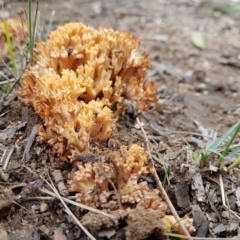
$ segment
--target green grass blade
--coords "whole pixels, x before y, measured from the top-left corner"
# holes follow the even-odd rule
[[[234,150],[228,154],[227,153],[226,157],[231,158],[235,156],[239,153],[240,153],[240,147]]]
[[[36,21],[36,17],[37,13],[36,13],[34,21],[34,25],[32,28],[32,0],[28,0],[28,16],[29,32],[29,48],[28,50],[30,54],[30,63],[32,66],[33,60],[33,55],[35,40],[35,33]]]
[[[32,0],[28,0],[28,19],[29,35],[29,48],[30,58],[30,62],[32,65],[33,53],[33,41],[32,36],[33,38],[32,29],[32,18],[31,7],[32,9],[31,3],[32,5]]]
[[[200,161],[200,168],[202,168],[206,166],[207,154],[205,151],[201,151],[200,156],[201,154]]]
[[[164,232],[163,235],[170,237],[174,237],[179,239],[183,239],[186,237],[184,235],[167,232]]]
[[[233,162],[229,167],[228,165],[227,171],[229,171],[233,168],[237,166],[239,163],[240,165],[240,158],[237,159],[237,160]]]
[[[8,91],[10,87],[10,85],[11,84],[7,83],[3,85],[1,89],[2,92],[6,94]]]
[[[3,20],[5,33],[8,47],[9,55],[10,55],[10,59],[15,75],[17,75],[17,68],[14,54],[13,49],[13,48],[10,36],[8,27],[6,19]]]
[[[223,155],[219,157],[217,164],[219,166],[222,162],[225,156],[227,155],[229,148],[233,142],[237,135],[240,129],[240,121],[239,123],[235,129],[235,130],[230,140],[227,145],[222,154]]]
[[[46,30],[45,37],[46,35],[45,39],[47,39],[51,31],[54,18],[55,14],[55,11],[52,11],[48,26]]]
[[[197,157],[196,156],[194,153],[192,146],[185,140],[184,140],[187,146],[191,153],[192,158],[194,159],[192,160],[196,160]]]
[[[218,151],[214,149],[211,149],[207,151],[210,152],[220,156],[220,157],[224,157],[224,155],[219,152]]]
[[[231,135],[234,130],[240,126],[240,121],[239,121],[233,126],[225,133],[217,140],[206,150],[209,151],[216,150],[225,140],[227,138]]]

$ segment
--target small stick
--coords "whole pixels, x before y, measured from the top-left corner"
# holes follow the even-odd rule
[[[5,150],[4,151],[4,152],[0,160],[0,166],[2,163],[3,167],[3,171],[4,170],[6,169],[12,155],[14,151],[15,147],[13,146],[10,147]]]
[[[153,169],[153,174],[157,182],[159,188],[161,192],[164,199],[168,205],[172,213],[179,225],[184,234],[188,239],[192,240],[192,238],[188,231],[187,230],[182,222],[169,198],[164,188],[163,187],[161,182],[157,174],[156,169],[155,169],[153,160],[151,155],[149,143],[146,133],[141,124],[138,118],[136,118],[138,124],[141,129],[141,130],[144,135],[146,143],[148,153],[151,160],[152,165]]]
[[[87,236],[88,238],[92,240],[96,240],[90,233],[81,223],[72,212],[66,204],[62,197],[61,196],[58,192],[51,179],[47,170],[47,174],[49,178],[50,182],[50,183],[44,179],[42,176],[42,178],[53,191],[56,195],[57,197],[61,202],[66,210],[67,214],[71,216],[81,229]]]
[[[99,169],[104,176],[111,185],[113,188],[116,195],[117,200],[120,210],[122,210],[122,206],[121,202],[120,197],[116,188],[115,185],[112,180],[108,178],[100,166]]]
[[[69,193],[64,183],[64,181],[61,171],[58,169],[57,169],[52,172],[53,179],[54,177],[55,182],[57,185],[57,187],[61,195],[64,196],[64,197],[69,195]]]
[[[66,202],[81,208],[89,211],[94,212],[98,214],[100,214],[106,217],[108,217],[112,220],[113,220],[116,225],[118,224],[117,219],[116,217],[103,211],[101,211],[97,209],[90,207],[75,201],[73,201],[68,198],[66,198],[62,197],[62,199]],[[56,194],[55,194],[52,192],[44,188],[41,188],[40,191],[49,195],[53,197],[53,198],[57,198]]]
[[[25,160],[26,154],[28,154],[35,139],[36,129],[37,131],[37,125],[34,125],[31,132],[30,136],[28,137],[28,141],[22,157],[21,162],[23,163]]]

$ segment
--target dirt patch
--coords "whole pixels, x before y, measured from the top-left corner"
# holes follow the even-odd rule
[[[134,33],[142,40],[141,51],[148,51],[153,66],[148,72],[148,78],[156,80],[158,97],[161,101],[148,111],[138,115],[150,142],[151,154],[160,180],[164,181],[165,172],[168,167],[168,177],[165,188],[178,214],[182,217],[191,212],[195,229],[194,236],[201,237],[222,237],[226,238],[239,236],[239,209],[238,200],[239,168],[235,168],[229,173],[209,171],[209,166],[201,169],[193,159],[185,141],[191,145],[197,155],[205,148],[213,130],[220,136],[238,121],[240,116],[239,93],[240,89],[239,46],[239,19],[237,15],[228,16],[208,6],[192,2],[182,1],[129,1],[113,1],[57,1],[41,1],[40,8],[42,22],[45,11],[50,18],[54,9],[55,13],[53,28],[67,21],[79,21],[96,28],[103,26]],[[59,168],[63,177],[63,184],[67,183],[68,177],[72,170],[72,165],[51,154],[51,146],[34,141],[29,143],[30,138],[34,139],[34,127],[43,122],[33,109],[21,103],[12,92],[13,99],[1,102],[0,123],[0,159],[6,159],[3,154],[11,156],[5,169],[0,170],[0,227],[1,239],[65,239],[86,239],[86,235],[66,212],[62,203],[39,190],[46,186],[40,175],[49,180],[46,169],[50,172]],[[69,208],[74,214],[97,239],[162,239],[162,223],[158,222],[156,214],[135,209],[132,214],[109,211],[118,219],[117,223],[99,215],[69,204]],[[134,144],[147,148],[145,138],[136,121],[134,107],[130,106],[130,111],[120,117],[117,128],[108,141],[100,143],[96,142],[90,143],[88,151],[90,155],[79,156],[80,162],[99,161],[104,163],[113,152],[119,152],[120,146],[124,145],[129,148]],[[22,10],[22,3],[17,1],[5,1],[5,14],[16,17],[18,12]],[[197,31],[202,33],[206,46],[202,49],[196,48],[191,41],[192,34]],[[156,189],[156,181],[152,174],[142,176],[139,181],[146,182],[150,189]],[[225,198],[221,196],[220,185],[221,180],[224,184]],[[56,228],[60,237],[56,238]],[[239,145],[239,138],[234,144]],[[211,158],[209,165],[215,161]]]

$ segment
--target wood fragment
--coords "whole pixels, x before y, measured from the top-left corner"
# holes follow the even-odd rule
[[[28,137],[28,141],[22,157],[21,162],[23,163],[25,160],[26,156],[29,152],[35,139],[35,135],[37,130],[37,125],[34,125],[31,132],[30,136]]]
[[[80,153],[80,154],[76,156],[76,161],[79,161],[85,163],[92,162],[92,163],[94,162],[101,161],[103,157],[104,156],[102,156],[98,154],[94,154],[89,152],[84,152],[86,153]]]
[[[6,169],[12,155],[14,151],[15,147],[13,146],[11,146],[4,150],[3,154],[0,160],[0,165],[2,165],[4,171]]]
[[[76,223],[87,236],[88,238],[92,240],[96,240],[90,233],[81,223],[72,212],[66,204],[63,198],[61,197],[53,183],[48,172],[47,172],[50,182],[50,183],[43,178],[42,178],[53,191],[64,207],[68,215],[69,215],[73,218]]]
[[[64,197],[69,195],[69,193],[64,183],[64,180],[62,174],[60,170],[57,169],[53,171],[52,174],[53,177],[55,182],[57,185],[57,187],[61,195],[64,196]]]

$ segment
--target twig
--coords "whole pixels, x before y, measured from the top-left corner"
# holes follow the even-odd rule
[[[4,151],[2,156],[0,160],[0,166],[2,163],[3,167],[3,171],[4,170],[6,169],[10,159],[12,155],[15,148],[16,147],[12,146],[10,147],[5,150]]]
[[[6,94],[6,97],[10,94],[16,85],[18,84],[22,77],[20,77],[16,80],[15,81],[9,90]]]
[[[122,210],[122,207],[120,197],[114,183],[113,182],[110,178],[109,179],[103,170],[102,169],[100,165],[99,169],[104,176],[106,178],[113,188],[116,195],[117,201],[120,209]]]
[[[105,212],[99,210],[82,204],[71,200],[68,198],[62,197],[62,199],[66,202],[81,208],[89,211],[94,212],[98,214],[100,214],[104,216],[108,217],[113,220],[116,225],[117,225],[117,221],[116,217],[112,215]],[[40,191],[49,195],[53,197],[53,198],[57,198],[56,194],[55,194],[52,192],[44,188],[41,188]]]
[[[238,214],[233,211],[226,205],[225,196],[224,186],[222,176],[223,175],[219,174],[219,183],[221,192],[222,202],[223,205],[225,209],[231,212],[239,221],[240,218]]]
[[[151,160],[152,165],[153,169],[153,174],[164,199],[168,205],[172,213],[179,225],[182,231],[186,237],[187,238],[191,240],[193,239],[185,227],[177,213],[166,192],[162,185],[162,184],[157,174],[156,169],[155,169],[153,160],[151,155],[149,143],[146,133],[141,124],[138,118],[136,118],[138,124],[141,129],[141,130],[144,135],[146,143],[148,153]]]
[[[53,179],[54,177],[55,182],[57,185],[57,187],[59,191],[62,196],[66,196],[70,194],[69,193],[64,183],[64,181],[61,171],[58,169],[57,169],[52,172]]]
[[[50,182],[50,183],[45,179],[42,177],[42,178],[49,187],[53,190],[57,197],[61,202],[65,208],[67,213],[71,216],[78,225],[87,236],[88,238],[92,240],[96,240],[89,232],[81,223],[72,212],[68,207],[61,196],[60,195],[57,190],[53,183],[49,174],[47,170],[47,174],[49,178]]]
[[[25,160],[26,154],[28,154],[35,139],[36,129],[37,131],[37,125],[34,125],[31,132],[30,136],[28,137],[28,141],[22,157],[21,162],[23,163]]]
[[[8,66],[4,60],[2,56],[0,56],[1,60],[2,61],[4,65],[11,74],[13,78],[17,81],[19,79],[17,79],[12,71]]]

